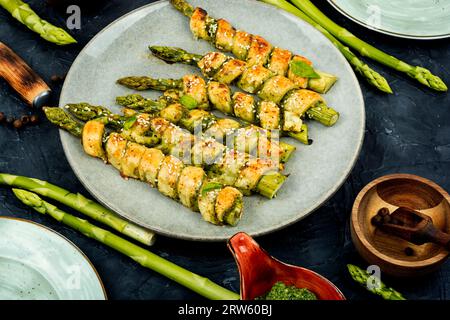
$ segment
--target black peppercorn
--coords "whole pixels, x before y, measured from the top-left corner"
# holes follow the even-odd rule
[[[406,247],[404,250],[405,254],[408,256],[413,256],[414,254],[414,250],[410,247]]]
[[[23,123],[20,119],[16,119],[13,123],[13,127],[16,129],[19,129],[23,127]]]
[[[26,115],[23,116],[19,119],[22,121],[23,125],[27,125],[30,121],[30,117]]]
[[[11,117],[7,117],[6,122],[8,125],[12,125],[15,120],[15,118]]]
[[[61,82],[65,79],[65,76],[56,75],[52,75],[51,77],[51,81],[56,83]]]
[[[383,217],[389,215],[390,213],[389,209],[384,207],[382,208],[378,211],[378,214]]]
[[[38,115],[32,115],[30,118],[30,123],[34,125],[39,123],[39,119]]]

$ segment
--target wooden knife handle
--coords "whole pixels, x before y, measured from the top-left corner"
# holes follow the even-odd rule
[[[35,73],[22,59],[7,46],[0,41],[0,77],[4,78],[23,99],[31,106],[36,106],[38,100],[42,100],[41,97],[49,95],[50,89],[40,76]]]

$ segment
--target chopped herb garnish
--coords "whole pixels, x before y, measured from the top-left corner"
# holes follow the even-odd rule
[[[183,95],[180,99],[180,103],[185,107],[190,110],[194,109],[196,108],[198,104],[196,100],[190,96],[186,95]]]
[[[311,78],[316,79],[320,78],[320,75],[316,73],[312,66],[311,66],[305,62],[301,61],[291,61],[290,66],[291,71],[297,76],[305,78]]]
[[[206,184],[205,185],[202,189],[202,194],[203,196],[207,194],[209,192],[215,190],[220,189],[224,186],[222,184],[214,182],[210,182]]]
[[[137,118],[136,116],[131,116],[133,117],[128,118],[125,122],[123,126],[124,129],[127,130],[131,129],[131,128],[134,124],[136,122]]]

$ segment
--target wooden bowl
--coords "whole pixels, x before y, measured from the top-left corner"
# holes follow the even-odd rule
[[[390,275],[402,277],[419,276],[436,270],[448,257],[449,252],[441,247],[431,243],[418,246],[397,237],[385,233],[373,226],[371,222],[372,217],[377,214],[378,210],[384,207],[388,208],[391,212],[401,206],[419,211],[431,217],[435,226],[445,232],[450,233],[450,197],[448,193],[432,181],[418,176],[407,174],[393,174],[376,179],[367,185],[358,195],[353,206],[351,220],[351,234],[354,245],[361,256],[370,264],[379,266],[382,271]]]

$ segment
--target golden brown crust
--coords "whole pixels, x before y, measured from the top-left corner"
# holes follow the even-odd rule
[[[172,123],[177,123],[180,121],[183,116],[183,107],[181,104],[177,103],[173,103],[168,106],[162,110],[161,109],[160,116],[163,118],[171,122]]]
[[[184,94],[194,98],[199,105],[207,104],[208,102],[206,83],[204,79],[196,75],[187,75],[183,77],[183,90]]]
[[[217,158],[222,155],[226,148],[224,145],[216,141],[215,139],[210,138],[208,139],[204,139],[196,142],[192,148],[192,161],[193,165],[211,165],[217,162]]]
[[[205,54],[201,60],[197,64],[200,69],[205,76],[209,77],[215,74],[220,68],[229,58],[229,57],[222,53],[218,52],[210,52],[206,54]]]
[[[177,185],[179,177],[184,166],[181,160],[171,155],[164,158],[159,171],[157,181],[158,189],[162,194],[174,199],[178,199],[178,194]]]
[[[270,56],[272,49],[272,45],[265,39],[257,35],[253,35],[251,44],[246,58],[248,66],[259,65],[265,65],[268,60]]]
[[[150,126],[152,131],[159,135],[162,135],[167,129],[168,128],[172,126],[170,122],[165,119],[161,117],[157,117],[150,120]]]
[[[103,138],[105,131],[105,125],[98,121],[92,120],[94,121],[89,121],[84,125],[82,133],[82,143],[84,150],[88,155],[99,158],[105,159],[105,153],[103,149]]]
[[[274,103],[279,103],[287,93],[293,89],[297,88],[297,85],[292,81],[284,76],[277,75],[267,80],[264,84],[259,94],[258,95],[261,99],[276,102]]]
[[[180,176],[177,187],[179,195],[180,200],[183,205],[194,210],[194,211],[198,210],[197,198],[204,179],[206,175],[203,169],[199,167],[189,166],[183,169]]]
[[[261,101],[259,105],[259,112],[258,117],[259,115],[260,124],[262,128],[270,130],[274,130],[279,129],[280,121],[280,109],[276,103],[269,101]]]
[[[301,90],[296,90],[289,95],[284,104],[284,110],[287,111],[293,112],[298,115],[303,115],[307,110],[313,106],[318,102],[323,101],[323,97],[319,94],[310,90],[304,89],[299,89]]]
[[[237,30],[234,37],[233,44],[232,52],[238,59],[242,60],[246,60],[248,52],[250,48],[252,41],[252,35],[244,31]]]
[[[255,100],[253,96],[242,92],[237,92],[233,95],[234,111],[235,115],[239,118],[243,120],[251,123],[255,123],[256,111]]]
[[[224,84],[215,81],[211,81],[208,85],[208,94],[210,103],[218,110],[224,113],[228,114],[232,114],[233,110],[232,106],[231,91],[230,87]]]
[[[286,75],[289,69],[289,64],[291,60],[292,56],[292,53],[288,50],[283,49],[276,47],[275,47],[272,52],[268,66],[268,69],[278,75]]]
[[[155,188],[156,185],[157,177],[163,160],[164,160],[165,156],[162,151],[152,148],[147,148],[145,152],[142,156],[141,161],[139,165],[139,174],[140,180],[148,183]]]
[[[129,141],[126,150],[121,162],[121,172],[123,176],[137,179],[140,178],[139,171],[139,166],[142,158],[147,148],[141,145]]]
[[[274,74],[270,70],[260,65],[256,65],[246,69],[242,75],[238,85],[243,91],[251,93],[255,93],[261,88],[265,81],[267,81]]]
[[[107,161],[115,168],[121,171],[121,165],[122,159],[125,154],[128,142],[122,137],[117,133],[112,133],[109,137],[105,147],[107,156]]]
[[[196,8],[193,13],[190,20],[190,28],[195,37],[200,39],[209,40],[210,38],[207,31],[207,19],[208,15],[206,11],[201,8]]]
[[[236,182],[235,187],[236,187],[242,190],[250,191],[254,190],[262,176],[266,173],[274,170],[278,170],[278,166],[274,166],[273,162],[267,159],[262,159],[256,158],[258,159],[252,159],[247,162],[246,166],[242,169]]]
[[[214,79],[218,81],[219,82],[226,84],[230,84],[236,80],[239,76],[241,76],[244,71],[246,67],[246,62],[236,59],[230,59],[222,65],[218,72],[214,75]]]
[[[215,44],[218,49],[229,52],[232,51],[234,38],[236,31],[229,22],[223,19],[219,19],[217,22],[216,42]]]
[[[220,222],[224,222],[224,218],[226,214],[230,212],[230,210],[234,207],[237,200],[242,198],[242,194],[236,189],[232,187],[224,187],[218,194],[216,200],[215,207],[216,217]]]

